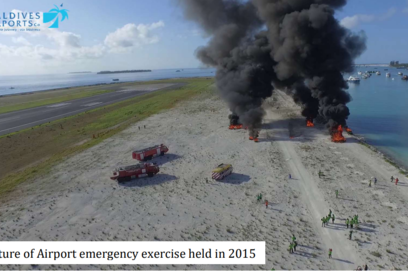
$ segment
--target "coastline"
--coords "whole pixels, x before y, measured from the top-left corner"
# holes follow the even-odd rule
[[[383,160],[395,167],[403,174],[407,177],[408,177],[408,170],[406,169],[406,165],[401,161],[400,161],[391,155],[368,143],[365,139],[365,137],[357,134],[354,134],[355,138],[359,141],[360,144],[366,147],[375,153],[376,153],[382,156]]]
[[[153,80],[139,80],[122,82],[118,82],[102,83],[85,85],[68,87],[57,88],[41,90],[31,91],[29,92],[19,93],[0,95],[0,98],[15,96],[32,95],[32,94],[41,93],[52,92],[60,90],[67,90],[76,88],[87,87],[93,87],[106,85],[107,86],[117,86],[121,85],[147,82],[169,80],[176,79],[184,79],[189,80],[187,79],[202,78],[214,78],[210,76],[196,76],[194,77],[181,77],[165,78],[161,78]],[[359,142],[361,144],[365,146],[374,152],[381,155],[385,161],[392,165],[396,167],[402,172],[404,172],[404,176],[408,176],[408,172],[406,163],[397,158],[383,150],[382,150],[375,146],[367,142],[364,136],[358,134],[354,134],[354,136]],[[368,66],[379,66],[377,65],[365,65]],[[390,66],[385,64],[384,64],[384,66]],[[363,66],[362,64],[358,66]]]
[[[150,80],[138,80],[122,82],[121,82],[99,83],[95,84],[82,85],[69,87],[65,87],[49,89],[37,90],[28,92],[16,93],[0,95],[0,99],[2,97],[6,97],[24,95],[29,95],[37,93],[50,92],[60,90],[66,90],[74,88],[86,87],[90,87],[106,85],[114,85],[132,83],[144,82],[148,82],[162,80],[183,79],[205,78],[207,77],[210,78],[214,78],[210,76],[195,76],[193,77],[182,77],[162,78]]]

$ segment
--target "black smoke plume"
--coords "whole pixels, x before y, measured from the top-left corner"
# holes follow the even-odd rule
[[[318,113],[326,119],[329,128],[337,127],[338,124],[345,125],[350,112],[346,105],[351,99],[346,91],[348,87],[341,73],[353,72],[353,60],[365,50],[365,37],[363,33],[357,36],[341,26],[334,16],[335,10],[342,7],[346,4],[346,0],[252,0],[253,4],[258,8],[260,18],[266,23],[268,31],[268,38],[272,48],[271,55],[276,64],[274,68],[278,79],[283,82],[297,81],[296,85],[292,87],[301,103],[306,104],[303,114],[313,114]]]
[[[265,32],[260,32],[260,28],[264,25],[257,15],[256,9],[251,2],[234,1],[180,0],[186,17],[197,22],[211,38],[207,46],[199,48],[196,53],[198,58],[205,64],[217,68],[216,77],[216,84],[222,97],[227,103],[232,113],[238,115],[241,123],[248,127],[250,135],[261,128],[264,111],[261,107],[264,99],[271,96],[273,88],[271,82],[274,76],[273,66],[274,64],[270,56],[270,46]]]
[[[198,48],[197,57],[205,64],[217,68],[216,83],[222,97],[244,125],[249,127],[250,133],[256,133],[261,127],[264,111],[261,107],[264,99],[271,96],[274,86],[291,94],[295,101],[302,106],[302,115],[313,118],[318,114],[326,119],[328,127],[332,128],[340,124],[345,125],[349,110],[346,105],[350,100],[350,96],[344,91],[348,87],[341,73],[353,71],[353,60],[365,50],[365,36],[355,35],[341,26],[334,16],[335,10],[345,5],[347,0],[254,0],[250,1],[230,0],[180,0],[186,17],[198,23],[211,38],[207,46]]]

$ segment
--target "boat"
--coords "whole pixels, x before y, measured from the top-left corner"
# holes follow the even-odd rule
[[[384,69],[384,71],[388,71],[388,69]]]
[[[180,72],[180,70],[176,70],[176,72]]]
[[[358,75],[361,75],[363,73],[360,71],[359,70]]]
[[[115,82],[120,80],[118,79],[112,79],[112,81],[116,81]]]
[[[404,77],[403,75],[401,79],[404,80],[408,81],[408,76],[406,75],[404,75]]]
[[[391,75],[388,71],[386,74],[386,77],[391,77]]]
[[[403,75],[403,73],[402,72],[398,72],[398,75]]]
[[[349,82],[358,83],[360,82],[360,78],[356,77],[350,76],[347,81]]]
[[[370,77],[365,74],[363,74],[362,77],[362,79],[368,79]]]
[[[377,71],[376,73],[377,75],[381,75],[380,71]]]
[[[14,87],[10,87],[10,89],[14,89]]]

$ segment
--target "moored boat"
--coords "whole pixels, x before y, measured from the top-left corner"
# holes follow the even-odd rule
[[[347,81],[349,82],[358,83],[360,82],[360,78],[356,77],[350,76]]]

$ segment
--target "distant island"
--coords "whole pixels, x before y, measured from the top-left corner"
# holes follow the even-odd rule
[[[69,72],[69,74],[76,74],[89,73],[93,73],[90,71],[81,71],[79,72]]]
[[[395,67],[400,69],[407,68],[408,68],[408,63],[399,63],[399,61],[391,61],[390,64],[391,67]]]
[[[151,70],[125,70],[121,71],[101,71],[96,74],[106,74],[121,73],[130,73],[145,72],[151,72]]]

